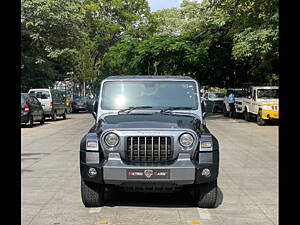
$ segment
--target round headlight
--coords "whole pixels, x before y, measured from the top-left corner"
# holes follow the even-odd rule
[[[187,133],[181,135],[179,140],[180,144],[184,147],[189,147],[193,145],[194,139],[192,135]]]
[[[111,147],[115,147],[118,143],[119,141],[119,137],[114,133],[110,133],[105,136],[104,140],[107,146]]]

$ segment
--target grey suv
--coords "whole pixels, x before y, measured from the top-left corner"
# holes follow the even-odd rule
[[[219,145],[217,140],[206,127],[203,113],[201,107],[199,93],[199,86],[196,80],[185,76],[111,76],[102,81],[98,103],[94,104],[93,115],[95,119],[95,124],[81,140],[80,148],[81,193],[83,204],[87,207],[97,207],[103,204],[105,188],[118,188],[125,191],[144,192],[174,192],[183,189],[188,189],[194,192],[195,201],[199,207],[215,207],[217,198],[217,181],[219,166]]]

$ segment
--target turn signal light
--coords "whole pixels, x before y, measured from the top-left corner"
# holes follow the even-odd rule
[[[87,141],[87,147],[97,147],[97,141]]]
[[[212,147],[212,142],[208,141],[203,141],[205,142],[201,142],[201,148],[208,148]]]

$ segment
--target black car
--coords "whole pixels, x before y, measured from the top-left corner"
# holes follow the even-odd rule
[[[86,111],[87,109],[87,103],[90,99],[90,97],[84,96],[75,96],[74,98],[73,96],[73,101],[71,101],[71,104],[72,112]]]
[[[98,101],[93,104],[94,108],[92,112],[95,119],[95,124],[81,140],[80,148],[81,195],[83,204],[87,207],[97,207],[103,204],[105,188],[117,189],[134,192],[174,192],[182,190],[192,191],[195,202],[199,207],[217,207],[217,180],[219,168],[219,144],[215,136],[206,128],[205,117],[205,112],[203,112],[199,96],[200,90],[198,82],[190,77],[184,76],[111,76],[102,81]]]
[[[32,96],[29,95],[25,93],[21,93],[21,124],[28,124],[29,127],[32,127],[34,122],[40,122],[40,124],[44,124],[45,117],[43,109],[40,102],[39,101],[36,97]]]

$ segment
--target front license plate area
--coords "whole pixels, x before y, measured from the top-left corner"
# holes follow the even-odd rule
[[[127,175],[127,179],[149,179],[153,180],[160,179],[170,179],[170,170],[168,169],[127,169],[126,171]]]

